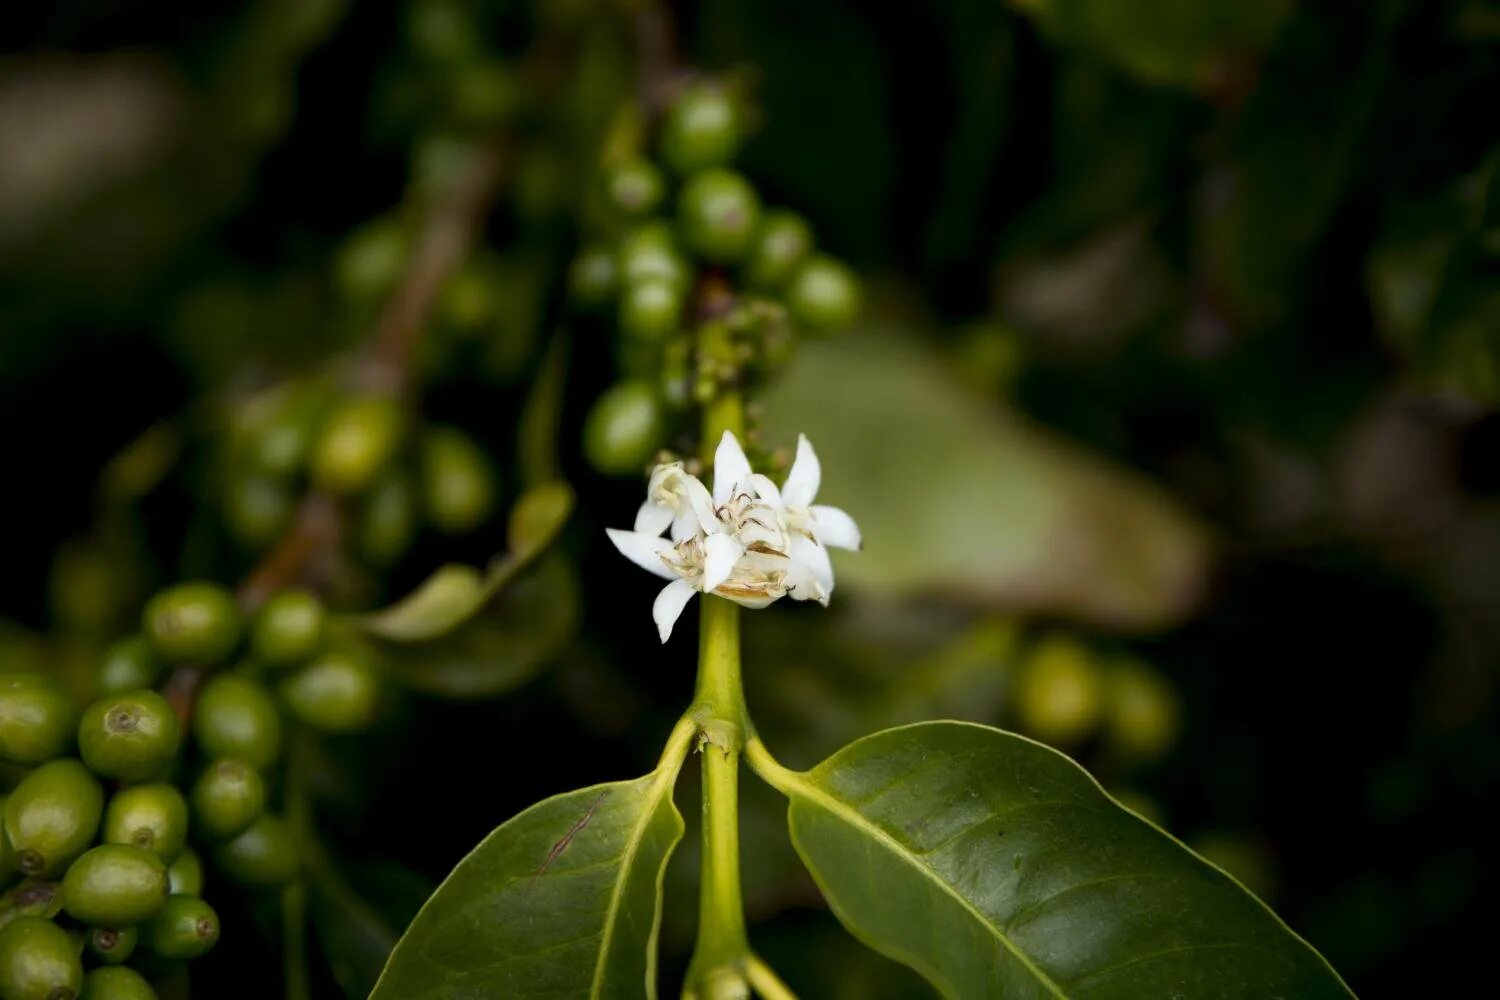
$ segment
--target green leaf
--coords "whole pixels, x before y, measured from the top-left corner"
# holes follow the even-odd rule
[[[470,619],[554,542],[571,513],[574,500],[571,488],[561,482],[549,482],[529,490],[518,499],[509,516],[509,552],[493,560],[485,574],[467,565],[451,564],[439,568],[417,589],[386,609],[366,615],[360,622],[367,632],[392,642],[426,642],[448,634]]]
[[[685,826],[672,800],[672,788],[694,730],[691,723],[679,724],[657,770],[639,779],[599,785],[548,798],[500,826],[456,867],[420,912],[397,945],[370,1000],[405,1000],[512,997],[654,998],[662,879],[666,863]]]
[[[1322,998],[1352,995],[1324,960],[1238,883],[1147,822],[1120,807],[1075,763],[1043,745],[984,726],[936,721],[894,729],[858,740],[808,772],[789,772],[752,747],[751,763],[790,799],[789,820],[794,844],[842,923],[869,946],[918,970],[947,997],[1063,997],[1112,998],[1181,996]]]

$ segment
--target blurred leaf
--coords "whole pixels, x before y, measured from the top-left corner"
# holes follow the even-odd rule
[[[1062,614],[1126,627],[1158,627],[1186,613],[1201,587],[1207,556],[1205,532],[1179,507],[1141,478],[1089,455],[968,390],[928,353],[886,333],[867,330],[838,341],[809,344],[767,394],[765,434],[772,441],[806,432],[818,448],[824,472],[819,501],[843,507],[860,523],[866,545],[862,553],[836,556],[840,585],[884,599],[936,593],[1009,610]]]
[[[1293,0],[1213,0],[1204,3],[1191,0],[1011,0],[1012,5],[1035,18],[1050,37],[1065,45],[1081,48],[1107,59],[1129,73],[1151,83],[1205,89],[1223,81],[1233,71],[1235,63],[1255,58],[1270,44],[1293,5]]]
[[[842,923],[868,945],[921,971],[945,996],[978,998],[1023,995],[1119,997],[1183,995],[1334,997],[1353,996],[1325,961],[1237,883],[1113,801],[1073,761],[1039,744],[987,727],[939,721],[903,727],[859,740],[809,772],[772,771],[767,778],[790,797],[789,822],[794,843]]]
[[[499,827],[463,860],[423,908],[397,946],[370,1000],[415,1000],[464,996],[632,998],[656,996],[656,950],[663,869],[685,826],[672,801],[672,788],[682,760],[680,753],[652,773],[636,780],[598,785],[556,796],[532,807]]]
[[[439,568],[419,588],[391,606],[360,619],[366,632],[393,642],[420,643],[444,636],[473,617],[555,540],[573,509],[573,491],[563,482],[552,482],[533,488],[518,499],[510,514],[509,552],[495,559],[483,575],[473,567],[453,563]]]
[[[315,872],[312,913],[319,940],[336,980],[349,997],[364,997],[370,994],[402,931],[434,888],[426,880],[396,864],[382,863],[367,879],[377,891],[364,898],[339,876],[328,877],[326,873]]]

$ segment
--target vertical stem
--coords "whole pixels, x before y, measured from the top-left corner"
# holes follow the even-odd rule
[[[704,984],[719,976],[739,976],[738,969],[748,952],[740,878],[738,812],[738,765],[747,727],[740,668],[739,607],[728,600],[705,593],[702,604],[698,680],[693,712],[699,727],[702,756],[702,858],[698,939],[688,976],[690,984]],[[741,431],[742,409],[738,395],[729,395],[709,406],[704,415],[704,458],[707,465],[724,430]]]
[[[311,989],[307,947],[308,887],[305,873],[299,872],[298,876],[282,890],[281,904],[282,914],[284,982],[286,1000],[311,1000]],[[308,799],[305,765],[297,745],[299,734],[294,733],[285,773],[285,811],[295,836],[301,841],[301,833],[310,823],[310,803]]]

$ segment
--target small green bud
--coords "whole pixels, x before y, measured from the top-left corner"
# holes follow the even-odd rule
[[[827,256],[819,255],[807,260],[795,273],[786,291],[787,305],[795,321],[802,327],[813,332],[830,332],[848,328],[858,317],[861,306],[861,293],[858,280],[847,266]]]
[[[139,935],[137,928],[133,927],[112,928],[108,927],[95,927],[89,929],[85,936],[86,948],[102,963],[108,965],[116,965],[129,959],[137,946]]]
[[[76,759],[64,758],[41,765],[24,778],[5,803],[4,836],[14,853],[18,869],[28,875],[52,876],[58,874],[93,841],[103,810],[103,790],[98,780]]]
[[[212,762],[203,772],[193,786],[192,797],[196,826],[203,836],[213,839],[225,839],[241,833],[263,813],[266,802],[265,783],[257,770],[239,760],[223,759]]]
[[[101,694],[112,694],[152,687],[156,684],[163,670],[163,664],[143,635],[136,635],[120,640],[107,652],[100,671],[99,683]]]
[[[584,309],[597,309],[605,305],[616,292],[619,272],[617,255],[610,247],[595,245],[581,249],[570,266],[568,279],[570,294],[575,304]]]
[[[171,862],[185,847],[188,829],[188,813],[186,801],[175,786],[163,783],[132,786],[122,789],[111,798],[106,808],[103,826],[103,841],[108,844],[128,844],[153,853],[166,862]]]
[[[76,945],[68,932],[49,920],[33,916],[22,916],[0,927],[0,996],[7,1000],[74,1000],[82,986],[83,972]]]
[[[311,478],[317,488],[336,495],[349,495],[363,492],[371,486],[390,461],[400,443],[404,428],[404,417],[399,403],[393,398],[381,395],[369,395],[346,399],[329,415],[315,446],[311,460]]]
[[[377,674],[365,658],[349,650],[330,650],[283,682],[280,689],[281,696],[291,711],[304,722],[315,728],[331,732],[350,732],[368,727],[374,719],[379,704],[380,686]]]
[[[0,675],[0,760],[21,764],[39,763],[61,755],[71,744],[76,724],[76,711],[69,697],[47,678],[36,674]]]
[[[681,293],[686,292],[691,276],[689,264],[682,254],[669,225],[660,219],[639,225],[621,240],[618,252],[618,280],[622,286],[629,286],[650,279],[665,280]]]
[[[134,846],[122,844],[105,844],[88,850],[69,867],[62,884],[63,908],[71,916],[87,924],[110,927],[135,925],[152,917],[163,905],[170,893],[166,865],[155,854]]]
[[[786,284],[811,251],[814,241],[809,226],[798,214],[784,210],[773,210],[764,216],[756,233],[744,265],[745,280],[752,286],[763,289],[776,289]]]
[[[291,489],[284,483],[272,477],[259,474],[250,474],[235,478],[226,485],[224,499],[224,521],[234,541],[251,550],[265,548],[283,534],[294,516],[295,501]]]
[[[203,888],[203,871],[201,858],[192,848],[185,848],[168,867],[168,875],[170,891],[173,895],[200,895]]]
[[[423,439],[421,454],[421,482],[427,516],[434,528],[446,534],[459,534],[471,531],[483,524],[493,512],[497,488],[493,469],[487,457],[471,438],[456,429],[438,427],[429,431]]]
[[[169,896],[143,931],[148,947],[159,956],[169,959],[184,960],[198,957],[210,950],[218,940],[220,929],[219,918],[211,906],[197,896],[173,894]]]
[[[79,1000],[157,1000],[157,993],[143,976],[131,968],[116,965],[93,970],[85,975]]]
[[[180,742],[180,730],[177,718],[169,703],[159,694],[147,689],[102,697],[85,710],[79,724],[77,737],[81,757],[91,770],[102,776],[133,782],[146,781],[162,775],[174,759]]]
[[[678,221],[684,244],[704,259],[721,263],[731,263],[743,258],[751,246],[760,221],[760,202],[755,190],[743,176],[732,170],[714,168],[695,174],[685,183],[678,200]]]
[[[591,465],[602,473],[616,475],[640,472],[662,445],[665,434],[663,407],[651,383],[639,379],[618,383],[605,392],[594,405],[587,418],[584,430],[584,452]]]
[[[668,164],[680,175],[687,175],[699,170],[728,164],[736,154],[741,138],[738,110],[728,93],[714,84],[700,84],[685,90],[668,110],[661,131],[661,152]]]
[[[662,278],[650,278],[630,283],[625,288],[618,305],[618,323],[622,331],[632,337],[649,342],[663,341],[679,330],[682,322],[683,299],[676,286]]]
[[[232,839],[217,846],[214,852],[215,864],[229,877],[243,884],[254,886],[274,886],[287,882],[296,875],[300,864],[295,838],[284,820],[272,814],[264,814],[247,829]]]
[[[282,667],[302,662],[314,654],[322,643],[326,614],[323,604],[314,594],[302,589],[287,589],[270,597],[256,615],[252,628],[251,645],[256,656],[267,665]]]
[[[200,692],[194,716],[194,735],[201,750],[209,757],[230,757],[242,760],[257,768],[268,768],[277,758],[280,750],[281,728],[280,718],[274,700],[264,686],[250,679],[232,673],[212,678]]]
[[[227,589],[213,583],[191,582],[176,585],[159,592],[146,605],[143,616],[143,632],[156,652],[168,662],[213,665],[226,659],[238,642],[241,629],[241,618],[233,598]]]
[[[609,171],[605,178],[605,193],[612,207],[625,216],[637,218],[651,214],[661,204],[666,188],[665,181],[660,170],[654,163],[642,158],[635,158],[620,164]]]

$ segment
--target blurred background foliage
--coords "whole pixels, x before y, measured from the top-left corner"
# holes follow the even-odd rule
[[[767,197],[796,207],[866,277],[866,319],[845,337],[806,345],[763,396],[759,446],[783,449],[805,430],[824,456],[824,497],[861,521],[866,551],[842,558],[833,610],[777,606],[747,627],[750,705],[771,747],[799,767],[874,728],[939,715],[999,723],[1064,747],[1119,794],[1259,891],[1365,995],[1413,995],[1479,968],[1488,937],[1500,737],[1496,724],[1500,578],[1500,5],[1484,0],[939,0],[924,4],[711,0],[672,5],[683,59],[736,80],[756,112],[743,166]],[[387,657],[397,691],[374,737],[326,740],[312,777],[344,877],[316,897],[320,991],[361,995],[420,898],[484,832],[552,792],[645,771],[690,691],[693,642],[658,647],[647,616],[652,590],[602,542],[634,512],[641,481],[594,473],[580,454],[584,413],[619,371],[608,341],[565,308],[563,290],[608,126],[638,81],[635,9],[612,0],[270,0],[222,5],[76,0],[9,11],[0,62],[0,499],[9,534],[0,584],[0,668],[52,668],[86,696],[101,655],[156,586],[185,576],[238,580],[286,525],[294,501],[245,470],[236,441],[298,392],[316,401],[326,365],[369,337],[427,209],[490,136],[504,135],[504,192],[473,251],[445,283],[414,359],[424,420],[464,428],[498,471],[498,511],[557,454],[578,506],[561,540],[459,634]],[[756,944],[805,997],[925,996],[921,981],[856,946],[828,915],[786,845],[775,795],[747,789],[746,880]],[[502,518],[382,535],[376,511],[359,560],[336,553],[315,571],[343,607],[368,608],[404,595],[449,560],[476,566],[514,542]],[[204,996],[276,992],[273,926],[255,899],[224,912],[224,941],[193,973]],[[679,976],[691,940],[693,838],[671,866],[664,969]]]

